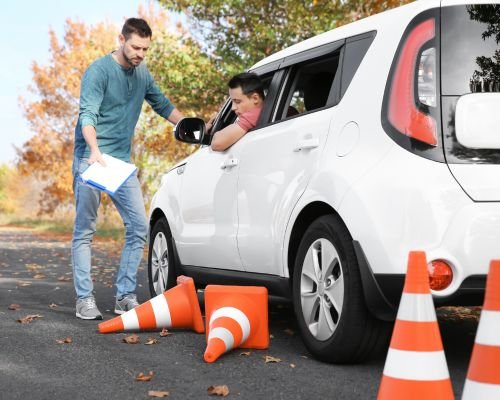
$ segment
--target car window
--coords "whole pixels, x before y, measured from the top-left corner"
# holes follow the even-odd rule
[[[330,94],[337,74],[340,56],[340,48],[339,50],[325,57],[291,66],[288,75],[288,81],[283,92],[276,116],[274,120],[278,121],[323,108],[329,105]]]

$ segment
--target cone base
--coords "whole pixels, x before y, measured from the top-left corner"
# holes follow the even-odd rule
[[[391,400],[395,399],[416,400],[429,399],[452,400],[454,399],[453,392],[450,379],[431,381],[417,381],[400,379],[389,377],[384,375],[380,386],[377,400]]]

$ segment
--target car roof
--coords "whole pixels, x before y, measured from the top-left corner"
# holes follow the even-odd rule
[[[385,25],[395,18],[400,18],[404,16],[412,17],[418,13],[429,9],[439,7],[441,2],[440,0],[419,0],[409,4],[376,14],[342,26],[315,36],[284,49],[265,58],[253,66],[251,70],[258,68],[295,54],[338,40],[375,30],[380,30]],[[455,0],[443,0],[443,3],[448,2],[453,2],[457,4],[466,4],[467,2]],[[485,0],[488,2],[493,2],[496,0]],[[477,4],[478,0],[472,1]]]

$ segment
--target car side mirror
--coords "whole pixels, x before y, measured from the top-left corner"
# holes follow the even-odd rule
[[[180,121],[178,123],[175,128],[174,133],[176,139],[182,142],[193,144],[197,144],[201,143],[205,134],[205,123],[202,119],[194,117],[190,117],[188,118],[184,118]]]
[[[461,96],[457,102],[455,114],[455,127],[457,140],[464,147],[476,149],[500,149],[500,93],[474,93]]]

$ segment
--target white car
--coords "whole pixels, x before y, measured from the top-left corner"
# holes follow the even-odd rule
[[[481,304],[490,260],[500,258],[500,74],[498,66],[500,33],[500,4],[482,1],[472,6],[456,0],[421,0],[329,31],[267,57],[250,69],[264,79],[267,95],[258,126],[225,152],[212,151],[201,119],[187,118],[177,125],[176,138],[182,141],[201,145],[199,149],[164,175],[150,208],[149,280],[152,296],[174,285],[177,274],[190,275],[200,287],[212,283],[266,286],[272,294],[292,298],[300,332],[307,347],[318,359],[337,363],[360,361],[387,342],[390,323],[395,318],[406,271],[409,250],[425,250],[435,304]],[[235,121],[229,101],[220,111],[213,131]]]

